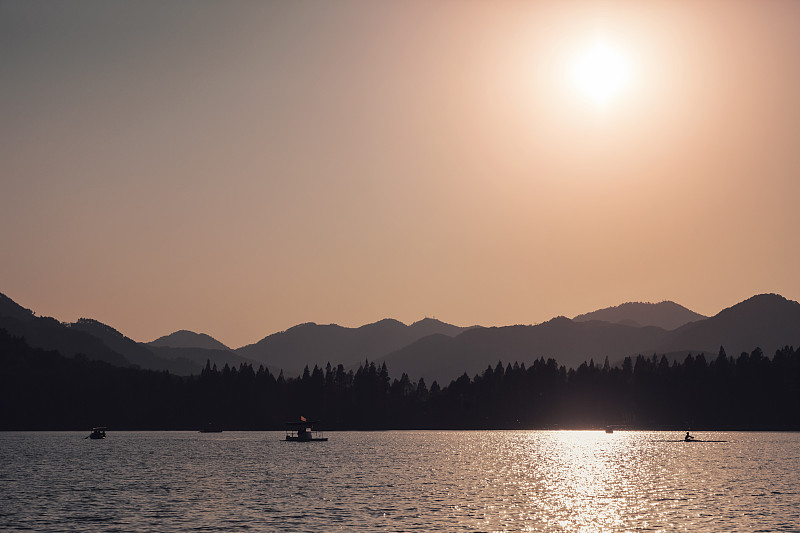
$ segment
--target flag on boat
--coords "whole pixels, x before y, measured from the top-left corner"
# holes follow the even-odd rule
[[[300,420],[304,422],[308,421],[307,420],[304,416],[300,416]]]

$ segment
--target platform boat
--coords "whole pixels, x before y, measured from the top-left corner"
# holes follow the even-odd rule
[[[287,422],[286,427],[285,441],[294,442],[321,442],[326,441],[329,439],[323,436],[322,432],[314,429],[314,422],[301,417],[301,420],[297,422]]]
[[[96,427],[92,429],[91,434],[84,438],[95,440],[101,439],[105,439],[106,437],[105,429],[108,429],[105,427]]]

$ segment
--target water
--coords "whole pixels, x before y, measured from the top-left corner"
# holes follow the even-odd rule
[[[322,443],[281,443],[282,433],[109,432],[108,440],[85,440],[86,433],[0,433],[0,531],[26,531],[355,531],[800,531],[800,433],[701,433],[700,438],[728,440],[724,443],[663,442],[682,437],[676,433],[630,432],[424,432],[326,433],[330,440]]]

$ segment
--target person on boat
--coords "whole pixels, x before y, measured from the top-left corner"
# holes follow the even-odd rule
[[[685,437],[684,436],[684,441],[692,441],[696,438],[695,437],[690,435],[689,431],[687,431]]]

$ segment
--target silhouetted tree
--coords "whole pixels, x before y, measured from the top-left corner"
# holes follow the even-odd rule
[[[387,365],[366,361],[354,371],[346,371],[343,365],[307,368],[297,377],[286,378],[281,370],[277,378],[262,364],[256,371],[248,362],[219,369],[208,360],[198,376],[180,377],[167,373],[117,367],[81,356],[66,358],[55,352],[35,349],[0,328],[0,429],[86,429],[99,424],[115,429],[197,429],[210,422],[228,429],[281,429],[284,422],[302,415],[323,420],[327,429],[579,427],[584,428],[621,424],[644,428],[769,429],[800,430],[800,352],[789,345],[777,351],[771,360],[757,348],[733,360],[721,346],[718,355],[709,362],[702,353],[671,362],[663,355],[627,357],[618,368],[605,359],[601,367],[591,359],[572,370],[558,365],[554,359],[538,358],[529,365],[499,362],[472,378],[465,373],[443,388],[434,380],[429,389],[422,377],[415,382],[405,372],[392,382]]]

